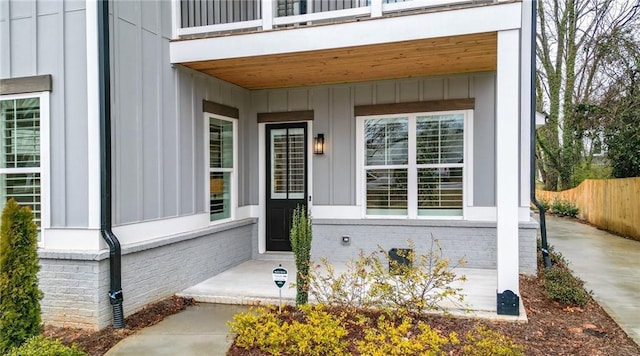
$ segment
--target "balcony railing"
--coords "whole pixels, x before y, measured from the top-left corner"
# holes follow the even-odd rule
[[[176,5],[174,9],[174,18],[177,36],[218,33],[243,30],[268,30],[278,27],[334,21],[341,19],[349,19],[367,17],[379,17],[385,14],[394,12],[430,8],[449,4],[478,3],[478,1],[464,0],[174,0]],[[479,2],[494,2],[502,0],[487,0]]]

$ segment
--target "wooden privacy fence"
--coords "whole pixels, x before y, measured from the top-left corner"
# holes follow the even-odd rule
[[[602,229],[616,233],[640,241],[640,177],[632,178],[592,180],[585,180],[576,188],[559,192],[536,190],[537,199],[545,201],[551,204],[556,198],[563,199],[573,202],[579,209],[579,217]]]

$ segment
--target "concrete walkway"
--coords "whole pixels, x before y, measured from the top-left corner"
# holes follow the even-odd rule
[[[211,304],[196,304],[177,314],[170,316],[153,326],[139,331],[135,334],[123,340],[105,354],[109,356],[150,355],[179,355],[183,356],[210,355],[225,355],[233,340],[228,334],[227,321],[232,319],[233,315],[249,310],[248,306]]]
[[[570,262],[569,267],[573,270],[575,275],[584,280],[586,289],[593,291],[594,298],[636,343],[640,344],[640,242],[623,238],[570,219],[547,217],[548,242]]]

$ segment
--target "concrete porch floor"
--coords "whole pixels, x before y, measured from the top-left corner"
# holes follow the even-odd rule
[[[179,293],[177,295],[194,298],[197,302],[224,304],[249,305],[258,304],[279,304],[279,291],[272,279],[272,269],[281,265],[288,270],[288,282],[282,289],[282,302],[288,304],[294,304],[295,298],[295,289],[290,286],[295,280],[296,268],[291,255],[276,255],[268,259],[250,260],[208,279]],[[488,269],[456,268],[455,272],[457,276],[464,275],[468,279],[464,282],[460,282],[465,297],[464,306],[467,310],[449,302],[443,305],[452,315],[459,316],[484,318],[495,320],[526,322],[527,319],[525,309],[520,299],[520,316],[496,315],[496,294],[497,274],[496,270]],[[334,264],[335,272],[339,273],[346,270],[346,264]]]

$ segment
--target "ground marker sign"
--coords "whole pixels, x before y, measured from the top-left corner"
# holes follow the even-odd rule
[[[272,277],[274,282],[278,288],[282,288],[286,283],[288,278],[288,273],[287,269],[283,267],[280,264],[280,266],[273,269],[272,273]]]

